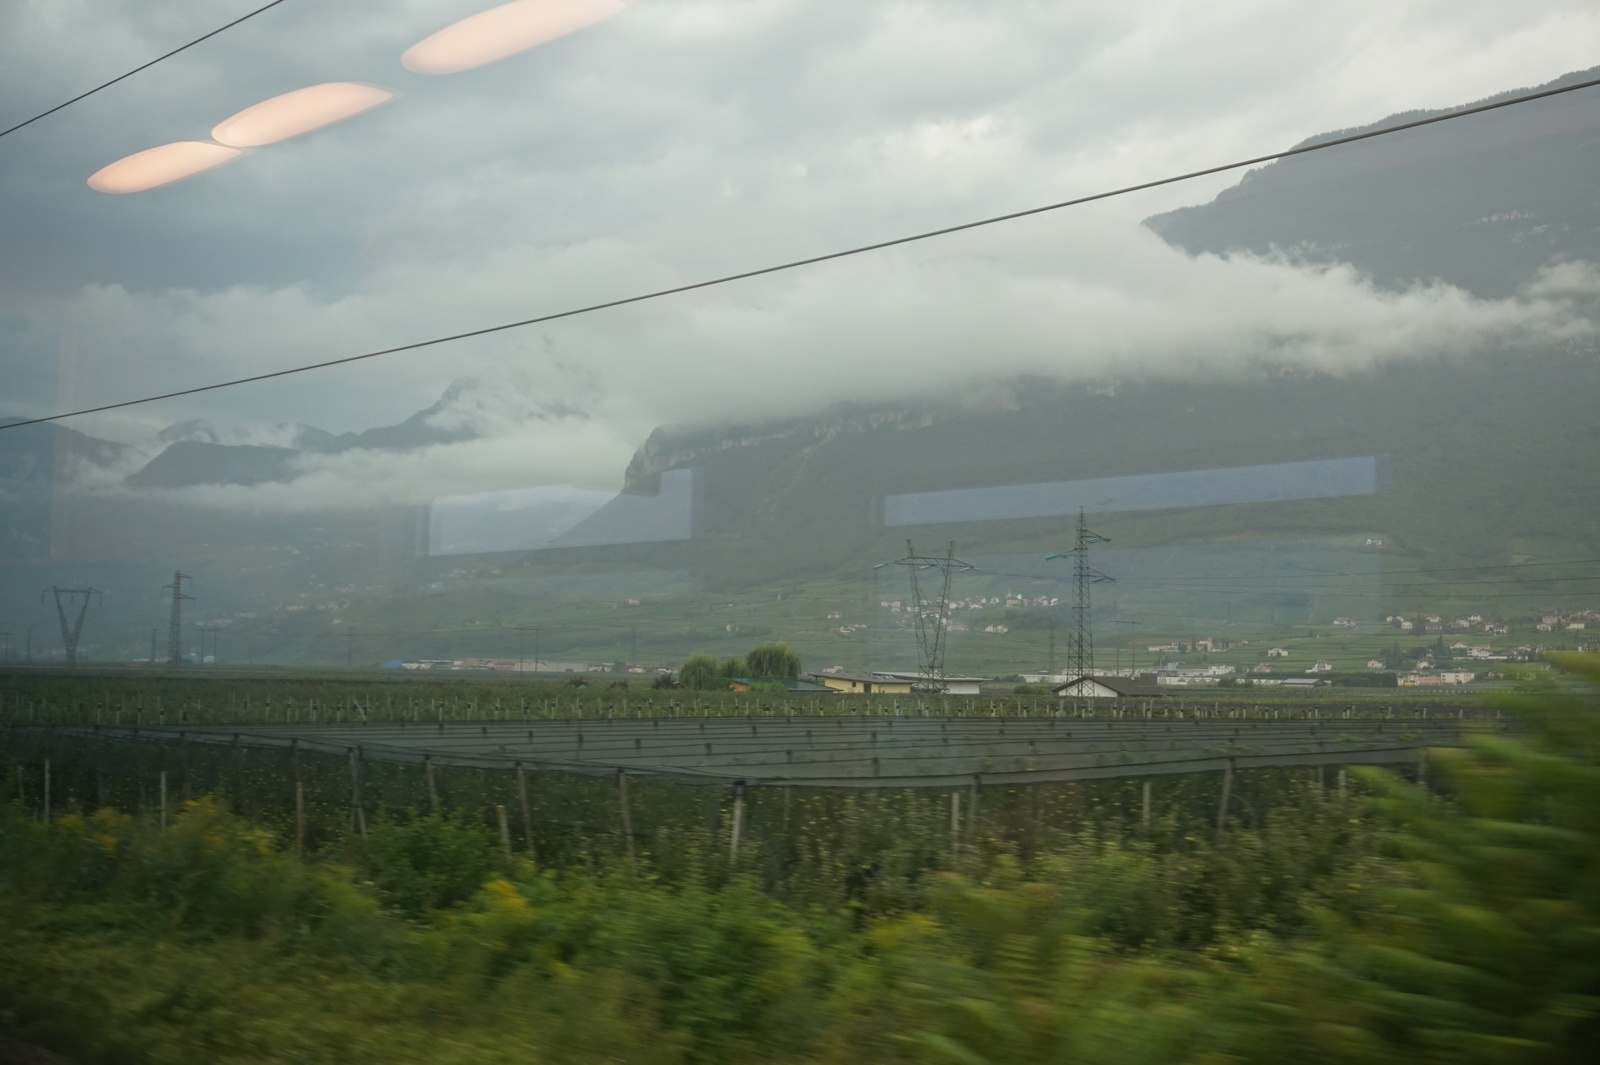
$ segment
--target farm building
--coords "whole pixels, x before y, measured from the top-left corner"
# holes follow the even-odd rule
[[[1062,698],[1147,698],[1166,696],[1168,692],[1158,684],[1146,679],[1098,675],[1085,675],[1072,678],[1052,688],[1053,693]]]
[[[785,678],[752,678],[740,677],[729,679],[729,690],[736,692],[747,692],[754,688],[768,688],[780,684],[787,693],[827,693],[838,689],[804,680]]]
[[[922,674],[905,672],[875,672],[859,673],[837,672],[809,674],[812,680],[831,689],[847,693],[870,694],[911,694],[914,688],[923,686],[924,678]],[[948,695],[979,695],[982,677],[942,677]]]

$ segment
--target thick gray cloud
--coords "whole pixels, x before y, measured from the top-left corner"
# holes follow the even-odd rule
[[[40,413],[62,402],[95,403],[452,332],[1256,153],[1407,108],[1450,105],[1592,64],[1600,12],[1577,0],[1305,3],[1252,0],[1044,3],[640,0],[611,22],[478,71],[432,79],[402,70],[398,52],[433,29],[488,5],[478,0],[289,3],[0,143],[0,367],[10,411]],[[360,428],[405,417],[463,375],[481,380],[471,412],[491,439],[439,449],[408,469],[371,456],[330,459],[311,475],[330,499],[352,482],[383,498],[427,495],[441,477],[489,488],[541,483],[614,484],[628,453],[656,423],[787,412],[836,398],[900,396],[908,379],[947,385],[987,371],[1111,375],[1269,358],[1337,368],[1422,351],[1456,350],[1510,331],[1562,337],[1586,330],[1585,303],[1553,289],[1490,305],[1445,289],[1380,294],[1344,271],[1308,271],[1277,263],[1185,259],[1137,227],[1140,216],[1210,196],[1228,178],[1081,212],[633,310],[87,420],[79,427],[132,441],[182,418]],[[248,9],[248,0],[150,6],[126,0],[32,0],[0,7],[0,121],[50,104]],[[216,121],[261,98],[322,80],[368,80],[404,94],[387,107],[170,187],[120,198],[89,191],[83,179],[111,159],[173,139],[203,138]],[[553,402],[587,416],[528,418]],[[1593,284],[1581,271],[1559,281],[1569,290]]]

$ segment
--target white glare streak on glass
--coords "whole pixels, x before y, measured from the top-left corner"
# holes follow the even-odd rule
[[[184,141],[171,143],[130,155],[110,164],[90,176],[87,184],[97,191],[120,194],[143,191],[179,180],[231,161],[244,153],[238,149],[208,142]]]
[[[217,125],[212,131],[213,138],[222,144],[240,147],[255,147],[275,143],[345,119],[392,100],[396,94],[388,90],[365,84],[349,82],[335,82],[316,85],[283,94],[245,108]]]
[[[434,75],[464,71],[516,54],[586,27],[617,14],[624,6],[621,0],[517,0],[453,23],[419,42],[401,54],[402,65],[413,72]]]

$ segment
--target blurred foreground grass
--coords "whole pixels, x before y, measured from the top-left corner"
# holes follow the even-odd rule
[[[797,890],[781,896],[717,868],[718,855],[690,855],[671,882],[616,861],[557,872],[504,856],[480,824],[441,816],[379,822],[364,845],[352,838],[304,865],[273,834],[203,798],[189,802],[168,830],[109,810],[40,822],[14,803],[0,811],[0,1029],[90,1063],[375,1062],[940,1062],[952,1065],[1070,1062],[1590,1062],[1600,1041],[1600,714],[1593,692],[1528,691],[1510,707],[1527,728],[1521,740],[1483,739],[1464,751],[1437,752],[1431,791],[1372,770],[1347,802],[1314,795],[1214,844],[1191,837],[1175,848],[1099,830],[1026,858],[989,847],[892,910]],[[1597,664],[1574,657],[1562,665],[1594,682]]]

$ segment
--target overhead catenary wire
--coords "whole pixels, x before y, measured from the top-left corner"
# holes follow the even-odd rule
[[[603,311],[828,262],[1114,198],[1419,128],[1600,86],[1600,77],[1371,130],[1304,144],[1296,147],[1108,190],[826,253],[499,324],[351,355],[137,398],[77,409],[0,425],[2,431],[271,380]]]
[[[6,136],[116,84],[203,42],[280,4],[286,0],[270,0],[270,2],[147,62],[10,127],[0,131],[0,137]]]

